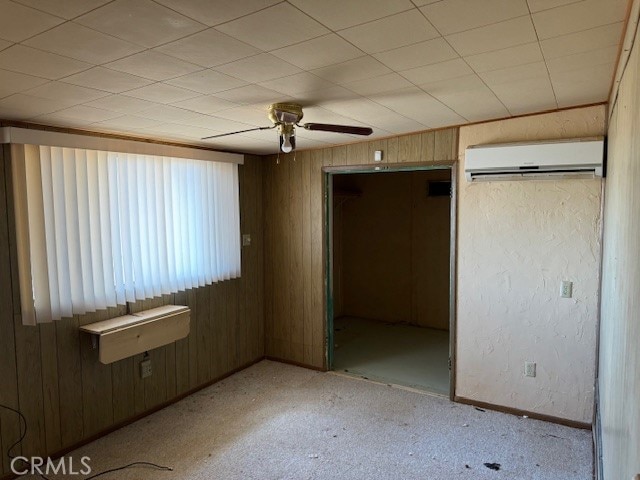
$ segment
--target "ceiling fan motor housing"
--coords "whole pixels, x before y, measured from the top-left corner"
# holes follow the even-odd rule
[[[303,117],[303,113],[301,105],[293,103],[276,103],[269,106],[269,119],[275,124],[297,124]]]

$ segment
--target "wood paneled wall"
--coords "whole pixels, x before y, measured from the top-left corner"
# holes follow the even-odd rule
[[[318,368],[326,368],[325,281],[324,270],[326,251],[323,218],[324,214],[323,167],[373,164],[374,150],[384,151],[383,164],[404,163],[426,163],[457,159],[457,127],[335,147],[280,155],[279,164],[275,155],[265,158],[263,176],[265,228],[265,331],[266,355]]]
[[[252,246],[242,248],[242,277],[238,279],[131,305],[131,310],[136,311],[169,303],[184,304],[191,308],[191,333],[187,338],[149,352],[154,373],[148,379],[141,379],[139,373],[140,355],[108,365],[101,364],[88,336],[79,332],[78,326],[125,313],[125,307],[32,327],[22,326],[16,266],[16,251],[13,223],[12,191],[8,149],[4,149],[0,161],[0,402],[19,410],[26,416],[28,431],[21,448],[16,448],[13,454],[40,455],[55,453],[135,417],[264,356],[262,158],[246,156],[244,165],[240,167],[241,231],[252,235]],[[2,408],[0,412],[0,472],[9,473],[8,449],[20,436],[18,416]]]
[[[403,322],[424,327],[449,330],[450,272],[450,196],[427,196],[430,181],[448,181],[451,177],[451,169],[401,172],[339,175],[334,175],[333,242],[333,296],[334,318],[345,316],[380,320],[387,322]],[[339,200],[335,198],[335,192],[360,191],[359,197]]]

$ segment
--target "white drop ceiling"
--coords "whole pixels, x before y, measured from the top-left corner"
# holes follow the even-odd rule
[[[248,153],[274,153],[277,149],[276,131],[269,130],[202,141],[203,136],[269,125],[265,109],[272,102],[295,101],[304,105],[305,121],[371,126],[378,137],[606,101],[614,72],[629,0],[157,0],[0,0],[0,120],[12,120],[189,143]],[[356,141],[359,137],[298,129],[298,148],[320,147]]]

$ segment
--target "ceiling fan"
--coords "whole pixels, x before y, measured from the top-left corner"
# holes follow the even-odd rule
[[[371,135],[373,131],[371,128],[345,125],[340,125],[320,123],[309,123],[301,124],[299,123],[303,117],[302,105],[294,103],[274,103],[269,106],[268,113],[268,117],[274,124],[270,126],[260,127],[227,133],[203,137],[202,140],[216,138],[253,131],[273,129],[278,127],[279,135],[279,144],[280,150],[284,153],[289,153],[295,149],[295,127],[303,128],[307,130],[311,130],[359,135]]]

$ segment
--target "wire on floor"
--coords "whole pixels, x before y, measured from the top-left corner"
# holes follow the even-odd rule
[[[163,471],[173,471],[173,468],[156,464],[151,462],[141,461],[137,461],[123,466],[110,469],[86,477],[84,480],[92,480],[105,475],[119,471],[135,467],[149,467]],[[17,457],[12,452],[17,446],[21,445],[27,433],[27,421],[25,416],[18,410],[6,405],[0,404],[0,407],[10,411],[18,415],[20,420],[20,438],[10,446],[7,451],[7,456],[10,460],[14,460]],[[51,480],[43,474],[39,472],[37,474],[44,480]],[[30,467],[33,465],[25,459],[20,459]]]

